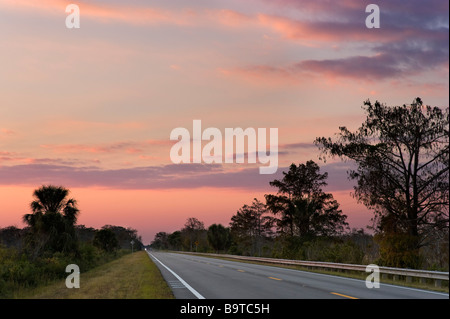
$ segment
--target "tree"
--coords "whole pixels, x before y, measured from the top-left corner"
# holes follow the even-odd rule
[[[104,229],[109,228],[115,235],[118,241],[119,247],[122,249],[130,249],[131,247],[131,241],[135,242],[134,243],[133,247],[137,250],[141,250],[143,246],[141,236],[138,236],[137,230],[130,227],[125,228],[121,226],[109,225],[105,225],[101,228]]]
[[[180,250],[182,249],[181,232],[182,231],[174,231],[173,233],[169,234],[167,239],[168,239],[169,248],[175,250]]]
[[[204,223],[200,221],[196,218],[188,218],[185,224],[183,229],[181,230],[182,236],[186,244],[188,244],[189,250],[192,251],[194,243],[196,246],[196,251],[198,246],[198,245],[202,240],[203,242],[203,235],[206,231],[204,225]]]
[[[279,188],[276,195],[271,194],[265,195],[268,209],[277,216],[282,215],[277,219],[278,227],[280,232],[291,237],[307,238],[317,236],[332,236],[342,233],[347,226],[346,217],[339,208],[338,202],[334,199],[332,194],[323,192],[322,187],[327,185],[326,180],[328,176],[327,172],[321,175],[319,166],[312,160],[300,165],[291,164],[287,173],[283,171],[284,179],[271,181],[270,185]]]
[[[267,209],[264,203],[255,198],[250,206],[246,204],[238,210],[236,214],[231,218],[230,227],[232,237],[234,242],[240,246],[244,250],[251,250],[248,252],[252,255],[256,254],[261,255],[261,247],[263,240],[271,235],[272,223],[273,219],[267,216]]]
[[[342,159],[354,161],[358,167],[350,172],[350,178],[357,181],[354,196],[374,212],[374,222],[378,236],[385,245],[390,245],[389,250],[386,246],[383,250],[400,256],[395,260],[388,263],[413,267],[418,266],[418,249],[426,244],[431,234],[448,228],[449,188],[449,112],[436,107],[425,106],[420,98],[416,98],[411,105],[389,107],[377,101],[373,104],[367,99],[363,107],[367,116],[366,121],[353,133],[345,127],[340,127],[336,140],[323,137],[317,138],[315,142],[326,156],[337,156]],[[401,251],[407,260],[401,262]],[[392,248],[392,242],[397,242],[396,246]],[[400,240],[403,244],[399,245]]]
[[[32,196],[35,198],[30,205],[32,213],[23,215],[23,220],[30,228],[31,232],[28,241],[32,248],[35,256],[45,250],[56,252],[77,252],[77,240],[75,232],[75,225],[79,211],[76,200],[72,198],[68,198],[69,192],[66,188],[59,186],[47,185],[35,190]]]
[[[217,253],[220,251],[226,250],[229,246],[231,241],[230,232],[229,228],[225,228],[223,225],[219,224],[213,224],[208,228],[207,232],[207,236],[208,242]]]
[[[14,247],[21,250],[23,242],[23,238],[25,231],[14,226],[9,226],[4,228],[0,228],[0,246],[3,245],[7,247]]]
[[[103,229],[97,231],[95,234],[93,242],[94,246],[95,246],[107,252],[112,252],[118,248],[119,248],[119,243],[113,231],[109,228],[101,228]]]
[[[168,249],[169,244],[168,239],[168,234],[165,232],[158,232],[155,236],[153,241],[151,244],[152,247],[156,249]]]

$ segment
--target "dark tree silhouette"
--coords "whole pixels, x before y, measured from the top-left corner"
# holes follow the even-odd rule
[[[389,107],[378,102],[372,104],[369,100],[363,104],[368,118],[354,133],[344,127],[340,127],[336,140],[323,137],[317,138],[315,142],[325,155],[338,157],[356,162],[358,168],[350,172],[350,178],[356,180],[355,197],[375,212],[374,220],[377,232],[389,247],[384,247],[390,254],[389,263],[398,266],[416,267],[420,264],[418,256],[418,248],[422,246],[440,230],[448,229],[449,221],[449,112],[436,107],[425,106],[420,98],[416,98],[411,105]],[[406,259],[394,261],[391,257],[395,254],[402,256],[402,252]]]
[[[267,215],[268,211],[266,205],[257,199],[255,197],[251,205],[246,204],[239,209],[235,215],[231,217],[230,227],[231,233],[234,243],[240,247],[240,250],[246,251],[252,255],[256,254],[261,255],[261,247],[265,239],[272,235],[273,218]]]
[[[291,164],[288,172],[283,172],[283,179],[270,182],[270,185],[278,188],[277,196],[270,194],[266,195],[267,206],[276,216],[280,216],[277,221],[280,232],[292,237],[296,236],[302,238],[318,236],[332,236],[342,233],[348,225],[346,222],[346,217],[339,208],[338,202],[334,199],[332,194],[323,192],[322,187],[327,185],[326,181],[328,173],[321,174],[319,166],[312,160],[298,166]]]
[[[97,247],[107,252],[112,252],[117,249],[119,248],[119,243],[116,236],[113,231],[109,228],[103,228],[101,229],[96,232],[93,240],[93,244]]]
[[[197,250],[199,244],[202,240],[203,235],[206,231],[204,225],[204,223],[200,221],[196,218],[188,218],[181,232],[183,240],[188,247],[190,251],[193,251],[193,245],[195,245]]]
[[[70,252],[77,252],[77,241],[75,231],[75,226],[79,211],[76,200],[68,197],[70,191],[62,187],[58,186],[48,185],[35,190],[32,196],[35,198],[30,205],[32,213],[23,215],[23,220],[30,228],[30,233],[27,239],[27,243],[32,250],[34,258],[44,251],[59,252],[69,253]]]
[[[168,249],[169,245],[168,238],[169,235],[165,232],[159,232],[155,235],[154,239],[151,244],[152,248],[159,249]]]
[[[207,236],[208,242],[217,253],[221,251],[226,250],[229,246],[231,242],[230,230],[229,229],[220,224],[213,224],[208,228],[207,232]]]

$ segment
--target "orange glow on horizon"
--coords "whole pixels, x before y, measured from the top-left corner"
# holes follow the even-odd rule
[[[135,190],[88,188],[71,188],[69,197],[77,199],[80,212],[77,224],[98,229],[105,225],[113,225],[137,229],[145,244],[152,241],[156,233],[162,231],[170,233],[183,227],[187,218],[194,217],[205,223],[206,228],[215,223],[219,223],[228,227],[231,217],[245,204],[251,204],[254,198],[264,202],[264,192],[257,193],[247,190],[210,188],[188,189],[153,190]],[[0,227],[15,226],[21,228],[25,226],[22,221],[22,216],[30,212],[29,205],[32,200],[33,187],[15,187],[0,187]],[[342,191],[333,193],[336,200],[340,203],[342,211],[346,214],[351,228],[364,228],[368,225],[371,216],[363,206],[355,203],[355,199],[350,198],[349,191]]]

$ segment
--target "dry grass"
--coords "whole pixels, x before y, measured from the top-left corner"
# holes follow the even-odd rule
[[[174,297],[170,289],[161,275],[159,270],[143,250],[132,254],[128,254],[118,259],[84,273],[81,271],[80,280],[80,288],[74,288],[70,289],[65,286],[65,280],[60,281],[50,285],[20,292],[14,297],[28,299],[34,298],[43,299],[173,299]]]

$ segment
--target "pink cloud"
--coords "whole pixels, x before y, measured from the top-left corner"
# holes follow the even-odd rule
[[[14,135],[16,134],[15,131],[11,131],[13,130],[3,128],[3,129],[0,130],[0,133],[3,135]]]
[[[0,164],[18,165],[23,164],[28,164],[57,165],[66,165],[73,166],[91,164],[99,164],[99,161],[95,160],[82,160],[72,159],[50,158],[43,158],[29,157],[23,156],[17,153],[11,152],[0,152]]]
[[[372,82],[389,79],[403,79],[405,84],[411,84],[411,80],[416,80],[418,75],[423,72],[430,71],[439,72],[448,65],[448,49],[441,48],[442,44],[428,43],[424,41],[423,46],[435,46],[435,49],[424,49],[416,48],[418,42],[406,43],[401,46],[381,46],[374,55],[358,55],[341,58],[318,60],[312,59],[302,60],[297,63],[279,66],[269,65],[257,65],[228,69],[221,73],[227,76],[235,75],[259,84],[269,83],[274,84],[296,84],[318,80],[334,82],[341,77],[355,80]],[[431,88],[443,88],[442,83],[434,83]],[[414,86],[422,86],[425,84],[415,83]]]
[[[140,154],[139,159],[146,160],[151,160],[160,159],[160,158],[156,156],[141,155]]]
[[[226,9],[219,10],[207,10],[206,13],[210,21],[221,24],[225,26],[234,27],[242,27],[244,24],[253,23],[255,22],[254,18],[248,15],[240,13],[234,10]]]
[[[189,24],[195,20],[195,13],[191,10],[182,10],[178,12],[157,8],[134,7],[123,5],[120,6],[112,4],[105,5],[97,4],[93,4],[87,1],[79,1],[76,3],[80,8],[80,13],[83,17],[94,18],[102,22],[121,21],[133,24],[150,24],[167,23],[181,25]],[[43,0],[37,1],[15,0],[6,0],[1,4],[13,9],[29,9],[45,11],[54,13],[59,12],[65,12],[65,9],[69,2],[62,0]]]
[[[135,6],[125,4],[121,5],[108,3],[107,5],[95,4],[89,1],[80,1],[76,3],[80,9],[80,14],[83,18],[87,17],[103,23],[108,23],[118,21],[135,25],[159,25],[163,24],[183,26],[192,26],[212,22],[228,26],[237,26],[248,20],[248,17],[236,11],[225,9],[204,9],[200,10],[187,7],[175,10],[171,9],[165,9],[161,7]],[[64,0],[42,0],[38,1],[14,0],[5,0],[1,5],[14,9],[28,9],[45,11],[54,13],[59,12],[65,12],[65,8],[69,3]]]
[[[71,159],[34,158],[15,156],[16,154],[3,152],[5,159],[13,165],[7,166],[0,166],[0,173],[2,177],[0,184],[11,185],[29,185],[39,181],[39,183],[61,183],[79,187],[88,187],[97,186],[128,189],[160,189],[197,188],[202,187],[263,189],[268,188],[268,182],[279,177],[285,168],[280,167],[274,175],[259,175],[259,168],[249,164],[230,165],[212,164],[171,164],[155,166],[143,166],[124,168],[106,169],[91,165],[86,161]],[[330,187],[334,189],[349,189],[345,178],[341,178],[347,173],[347,164],[327,164],[323,169],[334,173],[329,175],[339,176],[339,179],[330,179]],[[279,145],[282,150],[279,155],[282,157],[292,151],[304,150],[308,153],[316,147],[310,143],[297,142]],[[156,157],[142,154],[138,158],[145,161]],[[128,162],[128,166],[133,164]]]
[[[53,145],[47,144],[41,145],[41,148],[52,150],[56,153],[121,153],[136,154],[144,152],[144,149],[150,146],[166,146],[174,144],[169,140],[146,140],[148,141],[136,142],[119,142],[100,144],[95,145],[81,144],[67,144]]]

